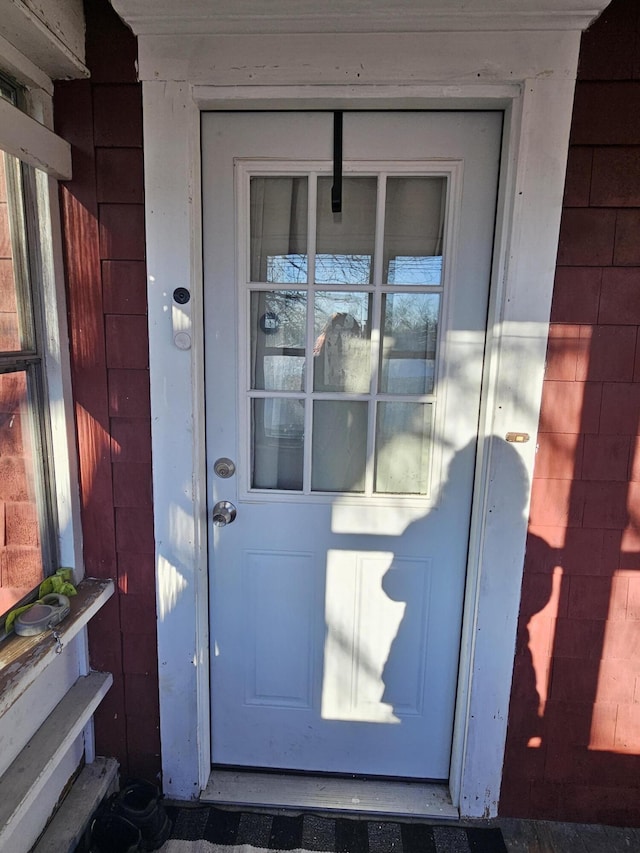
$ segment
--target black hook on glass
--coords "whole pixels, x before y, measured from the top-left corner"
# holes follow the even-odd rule
[[[342,213],[342,165],[343,143],[343,113],[337,110],[334,114],[334,135],[333,158],[333,183],[331,193],[331,208],[333,213]]]

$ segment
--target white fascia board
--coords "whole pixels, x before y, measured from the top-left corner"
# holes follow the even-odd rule
[[[60,180],[68,180],[72,177],[71,156],[71,146],[63,139],[4,99],[0,99],[0,147],[6,152]]]
[[[225,34],[306,33],[411,32],[496,31],[585,29],[607,4],[604,0],[469,0],[437,0],[428,4],[421,0],[405,0],[400,8],[388,0],[326,0],[321,5],[315,0],[277,0],[266,3],[262,0],[221,0],[213,6],[209,0],[191,0],[178,4],[170,0],[112,0],[112,5],[137,35],[195,33]]]
[[[185,81],[193,85],[212,85],[234,87],[291,85],[295,86],[350,85],[359,88],[369,85],[482,85],[511,84],[534,78],[575,79],[575,66],[571,61],[581,34],[575,30],[559,32],[491,32],[352,34],[343,33],[289,36],[283,35],[213,35],[143,36],[139,38],[139,76],[142,81]]]

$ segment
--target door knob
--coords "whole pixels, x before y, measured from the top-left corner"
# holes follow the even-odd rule
[[[235,507],[230,501],[218,501],[213,508],[212,515],[213,524],[218,527],[223,527],[231,523],[235,520],[237,512]]]

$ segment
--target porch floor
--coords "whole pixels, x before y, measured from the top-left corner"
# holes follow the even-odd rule
[[[542,821],[531,821],[512,819],[499,819],[492,823],[501,827],[508,853],[635,853],[640,850],[640,828],[622,828],[590,824],[559,823]]]
[[[638,853],[640,849],[640,828],[624,828],[590,824],[581,824],[513,819],[498,819],[490,821],[470,822],[475,825],[500,827],[508,853]],[[460,822],[444,819],[442,823],[449,825],[468,825],[469,822]],[[166,800],[167,805],[185,806],[185,801]],[[361,819],[371,820],[371,814],[360,814]],[[289,812],[298,810],[278,809],[277,812]],[[407,818],[395,818],[400,821],[407,821]]]
[[[322,776],[281,774],[217,769],[211,773],[207,787],[200,797],[200,802],[220,807],[275,811],[310,811],[335,814],[337,810],[367,819],[377,814],[391,820],[408,821],[412,819],[438,821],[448,824],[458,823],[455,809],[444,786],[402,782],[368,781],[364,785],[360,780]],[[489,821],[489,825],[501,827],[508,853],[640,853],[640,828],[623,828],[600,825],[536,821],[503,818]],[[461,821],[466,824],[487,825],[487,822]]]

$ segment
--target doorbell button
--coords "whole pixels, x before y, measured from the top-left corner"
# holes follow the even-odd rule
[[[171,308],[171,312],[173,339],[175,346],[181,350],[189,350],[192,344],[191,337],[191,295],[189,290],[184,287],[176,287],[173,292],[173,302]]]
[[[190,293],[188,289],[183,287],[179,287],[174,290],[173,294],[173,298],[175,302],[181,305],[185,305],[189,302],[191,297]]]

